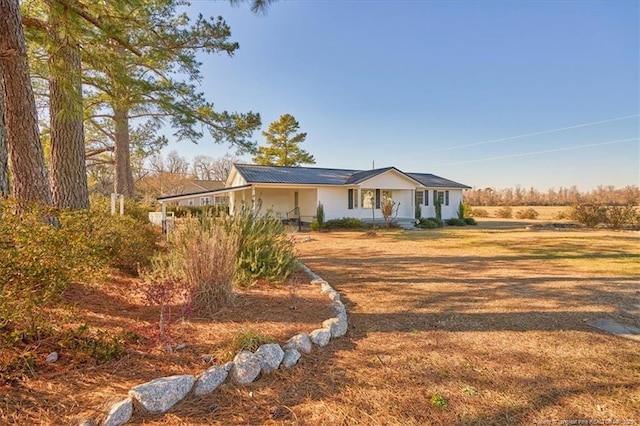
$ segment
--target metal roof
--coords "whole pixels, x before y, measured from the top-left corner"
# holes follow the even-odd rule
[[[358,170],[331,169],[323,168],[298,167],[262,166],[258,165],[234,164],[239,173],[240,173],[247,183],[273,183],[296,184],[337,185],[344,185],[347,180],[352,175]]]
[[[427,187],[440,187],[451,188],[470,189],[471,187],[454,181],[437,176],[432,174],[420,173],[405,173],[410,177],[419,182],[423,185]]]
[[[390,170],[394,170],[427,187],[440,187],[465,189],[470,187],[432,174],[418,173],[405,173],[394,167],[387,167],[378,169],[368,170],[333,169],[323,168],[301,167],[264,166],[248,164],[235,164],[235,167],[248,184],[264,183],[287,184],[332,185],[356,185],[366,180]]]

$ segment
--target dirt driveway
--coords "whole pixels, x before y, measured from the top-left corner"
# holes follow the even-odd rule
[[[640,424],[640,343],[602,333],[586,324],[591,320],[604,317],[640,327],[640,238],[638,234],[584,231],[538,231],[466,228],[458,230],[380,232],[373,238],[357,232],[313,233],[311,241],[298,244],[299,255],[309,266],[339,290],[350,312],[350,330],[346,341],[333,343],[333,359],[323,366],[328,370],[316,388],[322,395],[309,394],[291,407],[303,424],[498,424]]]

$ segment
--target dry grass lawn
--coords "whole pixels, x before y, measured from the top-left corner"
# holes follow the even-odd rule
[[[419,232],[382,232],[372,239],[357,233],[313,234],[316,240],[300,245],[303,260],[341,292],[350,312],[349,342],[355,349],[338,353],[323,381],[333,392],[295,407],[298,417],[311,423],[334,424],[454,424],[501,425],[570,420],[640,422],[640,343],[605,334],[587,325],[587,320],[604,317],[640,327],[640,239],[637,233],[578,231],[538,231],[481,229],[466,228]]]
[[[350,328],[347,336],[304,356],[297,368],[273,373],[248,386],[225,385],[209,396],[187,399],[165,416],[135,415],[133,424],[182,425],[217,424],[386,425],[516,425],[539,424],[590,424],[640,424],[640,343],[593,330],[586,321],[604,317],[640,327],[640,235],[636,233],[597,231],[529,231],[481,220],[481,226],[423,231],[379,231],[374,237],[358,232],[311,233],[312,240],[297,244],[300,257],[339,291],[349,311]],[[150,359],[131,354],[121,361],[94,371],[49,372],[25,383],[18,396],[16,388],[0,394],[0,423],[75,424],[89,401],[96,404],[147,378],[150,366],[158,375],[191,372],[200,368],[179,360],[181,352],[169,356],[158,353]],[[252,295],[240,309],[221,316],[209,332],[206,324],[192,321],[183,325],[189,334],[202,333],[214,341],[229,339],[224,328],[248,323],[257,328],[262,314],[265,330],[281,341],[294,330],[309,331],[330,314],[322,300],[313,300],[313,293],[305,293],[301,306],[314,312],[294,319],[288,309],[277,311],[278,302],[266,291]],[[131,321],[146,308],[128,305],[124,312],[98,311],[99,321]],[[95,383],[109,381],[104,395],[96,394]],[[194,354],[211,349],[194,347]]]

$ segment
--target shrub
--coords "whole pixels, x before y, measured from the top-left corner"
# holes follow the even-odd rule
[[[439,227],[439,225],[434,221],[430,219],[420,219],[417,225],[416,226],[423,229],[434,229]]]
[[[486,218],[489,217],[489,212],[485,209],[480,208],[476,208],[472,210],[471,215],[471,216],[476,217]]]
[[[21,212],[17,213],[17,202],[13,200],[4,200],[0,206],[0,264],[2,268],[0,275],[0,329],[6,325],[19,332],[35,330],[43,321],[43,308],[55,303],[71,282],[86,279],[88,273],[101,265],[99,257],[93,252],[88,236],[63,223],[56,227],[50,224],[58,212],[50,208],[33,204],[22,207]]]
[[[465,218],[470,216],[471,214],[471,208],[469,204],[461,201],[458,206],[457,214],[458,218],[459,219],[463,220]]]
[[[496,213],[496,217],[501,218],[511,218],[513,217],[512,208],[507,206],[500,208]]]
[[[202,206],[168,206],[166,210],[167,213],[172,212],[174,213],[174,217],[178,218],[195,217],[207,217],[229,215],[229,205],[204,205]]]
[[[572,214],[572,213],[571,209],[566,209],[559,211],[554,215],[553,219],[558,220],[563,220],[570,219]]]
[[[355,218],[345,218],[339,219],[333,219],[325,222],[324,227],[326,229],[352,229],[359,230],[367,228],[369,226],[365,222],[359,219]]]
[[[474,218],[470,217],[466,217],[464,220],[464,222],[468,225],[476,226],[477,224],[477,223]]]
[[[236,266],[235,281],[241,285],[250,285],[261,279],[265,279],[272,283],[282,283],[296,268],[296,259],[294,251],[294,243],[292,239],[287,233],[285,227],[279,219],[271,215],[257,216],[246,208],[232,217],[226,217],[230,231],[236,234],[238,239],[238,252]]]
[[[426,219],[432,221],[439,227],[443,227],[444,226],[444,222],[440,219],[435,217],[431,217],[429,218]]]
[[[626,226],[633,226],[636,221],[636,207],[632,204],[625,205],[612,205],[605,208],[604,216],[605,222],[611,229],[620,229]]]
[[[130,198],[124,198],[124,215],[132,218],[140,222],[146,223],[149,221],[148,217],[148,213],[155,210],[151,205],[139,203]],[[111,211],[111,198],[102,194],[92,194],[90,197],[90,211],[97,213],[110,215]],[[116,206],[116,215],[119,215],[119,199]]]
[[[318,203],[317,209],[316,212],[316,217],[315,219],[317,223],[318,227],[318,229],[322,229],[324,224],[325,220],[324,208],[322,203]]]
[[[435,211],[437,220],[441,221],[442,219],[442,203],[440,199],[440,197],[436,197],[435,204]]]
[[[314,218],[310,224],[310,230],[315,231],[319,231],[321,228],[317,220],[317,219]]]
[[[597,204],[581,204],[573,207],[571,214],[571,219],[576,221],[588,227],[594,227],[599,224],[605,221],[605,207],[601,205]]]
[[[538,219],[537,218],[539,214],[535,209],[531,208],[526,208],[528,209],[518,210],[515,215],[517,219],[522,219]]]
[[[466,224],[466,223],[463,219],[455,218],[450,218],[445,221],[448,226],[465,226]]]

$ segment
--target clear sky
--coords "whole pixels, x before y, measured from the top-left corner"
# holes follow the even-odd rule
[[[315,156],[318,167],[368,169],[372,167],[394,166],[404,171],[433,173],[471,186],[504,188],[518,185],[545,190],[552,187],[577,185],[583,191],[602,185],[640,185],[640,2],[634,1],[285,1],[273,3],[266,15],[253,15],[246,4],[232,8],[226,1],[192,0],[189,13],[224,17],[240,47],[232,59],[226,56],[202,56],[203,91],[218,109],[245,112],[250,110],[261,113],[264,129],[282,114],[293,114],[309,137],[301,146]],[[171,143],[163,152],[175,150],[189,159],[198,153],[218,157],[229,151],[228,146],[214,144],[208,137],[196,145],[189,142]],[[256,131],[253,139],[264,144],[264,137]]]

